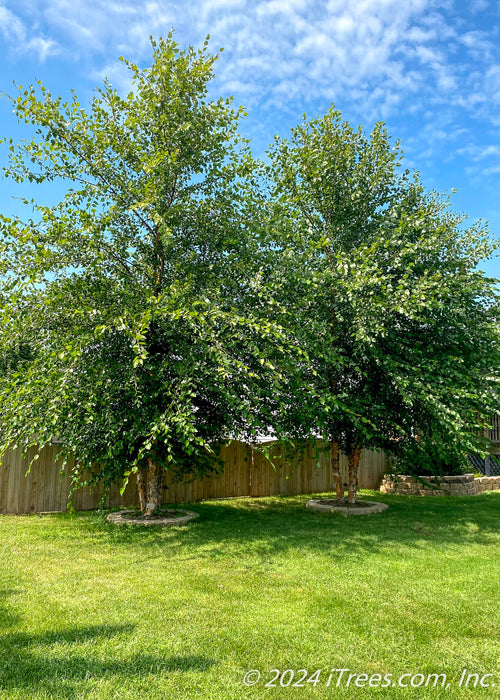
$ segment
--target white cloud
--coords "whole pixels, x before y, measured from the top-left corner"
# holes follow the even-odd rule
[[[475,161],[480,161],[495,156],[500,156],[500,146],[491,144],[486,146],[479,146],[471,144],[458,149],[457,154],[464,155]]]
[[[485,81],[485,91],[491,100],[493,100],[496,102],[500,102],[500,65],[494,65],[487,71]]]
[[[133,86],[131,78],[131,73],[122,61],[116,60],[105,64],[99,71],[93,71],[92,78],[98,83],[102,83],[103,79],[107,78],[110,84],[121,94],[126,94],[131,91]]]
[[[423,12],[429,0],[361,0],[357,2],[313,0],[261,0],[253,5],[243,0],[201,0],[181,5],[181,0],[162,0],[140,3],[125,0],[121,2],[93,3],[82,0],[47,0],[42,4],[32,4],[30,0],[19,0],[26,10],[29,4],[35,21],[49,28],[76,56],[93,52],[107,53],[108,46],[116,47],[122,53],[139,58],[149,52],[147,37],[151,34],[165,33],[174,25],[177,29],[177,37],[182,40],[187,34],[192,44],[210,32],[213,46],[223,45],[228,49],[224,62],[231,61],[231,69],[223,69],[221,78],[235,84],[265,83],[278,95],[293,87],[294,94],[304,94],[310,99],[348,91],[364,81],[372,81],[384,75],[386,93],[394,79],[399,88],[408,83],[404,78],[401,61],[394,56],[409,30],[416,29],[412,24]],[[422,30],[422,38],[430,33]],[[290,66],[297,70],[294,77]]]
[[[16,42],[21,42],[25,40],[26,32],[23,22],[12,12],[7,8],[3,6],[0,6],[0,30],[5,38],[9,41]]]
[[[473,59],[482,62],[491,60],[497,50],[496,42],[491,41],[488,35],[485,31],[473,30],[475,31],[469,31],[460,36],[460,41],[467,49]]]
[[[226,48],[215,68],[216,80],[211,87],[213,94],[234,94],[236,103],[249,107],[249,118],[244,128],[263,151],[275,133],[285,134],[305,110],[310,117],[321,115],[332,101],[350,121],[366,124],[384,118],[396,137],[401,137],[410,163],[421,169],[433,163],[436,187],[447,164],[456,169],[457,180],[468,172],[497,196],[499,150],[497,132],[500,127],[500,66],[498,62],[498,0],[265,0],[0,0],[0,31],[14,61],[23,52],[41,62],[59,51],[58,65],[75,74],[75,87],[83,76],[99,84],[105,74],[116,88],[125,92],[131,88],[129,73],[117,59],[120,54],[144,66],[151,58],[149,35],[164,36],[175,27],[175,39],[182,45],[200,46],[207,34],[211,34],[210,51]]]
[[[432,29],[425,29],[418,26],[410,27],[405,36],[405,41],[413,45],[423,44],[430,41],[435,40],[436,36],[436,32]]]
[[[485,168],[481,168],[480,170],[476,167],[467,168],[466,170],[467,174],[474,176],[488,177],[492,175],[500,174],[500,164],[497,165],[492,166]]]
[[[229,12],[240,9],[245,6],[246,0],[204,0],[206,1],[200,4],[200,13],[205,18],[214,13],[221,11]]]
[[[474,13],[482,12],[489,8],[490,3],[486,0],[469,0],[469,10]]]
[[[26,43],[26,48],[35,52],[38,56],[39,62],[44,62],[48,56],[56,55],[61,51],[57,43],[51,39],[45,39],[41,37],[34,37]]]
[[[437,49],[432,49],[426,46],[420,45],[415,48],[414,52],[417,57],[424,63],[428,64],[432,66],[441,63],[441,53],[436,50]]]
[[[114,61],[120,53],[139,62],[150,57],[149,35],[166,35],[173,26],[179,43],[199,45],[210,32],[213,52],[223,45],[226,50],[216,70],[219,90],[241,93],[244,99],[259,103],[263,107],[296,98],[304,107],[314,100],[353,104],[360,116],[373,115],[386,116],[397,111],[417,112],[421,103],[433,104],[434,109],[452,104],[468,111],[478,109],[491,120],[495,119],[491,104],[500,101],[500,68],[493,63],[493,43],[489,33],[454,19],[454,4],[449,0],[260,0],[146,0],[109,0],[105,3],[78,0],[3,0],[12,7],[0,6],[2,33],[24,38],[23,46],[43,59],[61,49],[67,62],[89,57],[95,75],[109,74],[117,86],[127,86],[127,79]],[[476,0],[475,10],[485,1]]]
[[[47,39],[40,35],[30,32],[23,20],[4,5],[0,5],[0,30],[11,50],[16,53],[33,53],[37,54],[39,61],[44,62],[47,56],[56,54],[60,51],[57,42],[52,39]]]
[[[256,12],[258,16],[263,16],[277,14],[281,14],[288,15],[298,10],[303,10],[306,6],[305,0],[266,0],[257,5]]]

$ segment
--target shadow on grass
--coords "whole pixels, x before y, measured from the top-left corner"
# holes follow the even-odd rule
[[[51,646],[59,644],[77,644],[95,640],[101,638],[108,638],[122,634],[132,634],[135,628],[135,625],[128,623],[117,625],[91,625],[83,627],[73,628],[62,630],[47,631],[39,634],[30,634],[19,632],[12,633],[0,640],[0,649],[7,643],[8,647],[12,649],[30,649],[40,646]]]
[[[52,696],[71,699],[82,694],[82,681],[89,682],[102,679],[158,676],[159,674],[176,672],[205,671],[215,664],[215,660],[195,655],[162,657],[139,653],[120,659],[109,658],[105,659],[99,658],[92,646],[94,642],[109,640],[116,636],[133,634],[135,625],[125,624],[121,625],[101,625],[71,628],[60,631],[51,631],[33,635],[20,632],[8,633],[0,638],[0,691],[29,689],[35,688]]]
[[[469,497],[417,497],[381,495],[375,492],[365,492],[362,498],[384,502],[390,506],[388,511],[377,514],[345,517],[344,515],[315,512],[304,507],[310,496],[276,497],[222,501],[208,501],[184,505],[198,512],[202,517],[185,527],[163,529],[113,526],[105,522],[105,514],[79,514],[76,521],[84,527],[99,532],[99,536],[106,541],[120,546],[133,546],[146,553],[149,548],[167,547],[171,555],[178,555],[182,560],[204,557],[228,556],[228,547],[236,554],[249,548],[260,549],[268,555],[298,549],[331,553],[337,556],[371,554],[394,547],[400,550],[471,544],[478,545],[491,545],[494,538],[500,534],[500,492]]]

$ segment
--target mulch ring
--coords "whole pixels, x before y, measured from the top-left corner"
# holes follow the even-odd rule
[[[192,511],[177,509],[162,509],[158,514],[150,516],[146,516],[135,510],[123,510],[118,512],[110,513],[107,517],[108,522],[119,525],[126,524],[131,525],[160,526],[162,527],[183,525],[200,516],[199,514]]]
[[[335,499],[314,499],[307,502],[306,507],[315,510],[326,512],[335,512],[342,513],[346,515],[365,515],[373,513],[378,513],[388,509],[388,505],[383,503],[370,501],[357,501],[353,504],[346,502],[340,502]]]

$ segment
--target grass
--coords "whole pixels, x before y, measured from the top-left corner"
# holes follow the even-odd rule
[[[159,529],[108,525],[102,512],[35,516],[0,516],[0,700],[54,698],[135,700],[277,698],[499,698],[500,536],[500,492],[465,498],[379,496],[391,508],[382,514],[348,517],[305,510],[306,497],[228,500],[191,504],[201,517],[184,528]],[[326,685],[331,670],[344,668],[359,674],[392,674],[393,682],[402,674],[446,673],[450,688],[357,687],[335,686],[338,674]],[[318,684],[304,681],[304,687],[264,687],[274,676],[273,670],[297,670],[320,671]],[[481,675],[494,673],[484,681],[496,687],[457,687],[463,669]],[[253,668],[262,672],[262,680],[252,687],[244,687],[243,675]]]

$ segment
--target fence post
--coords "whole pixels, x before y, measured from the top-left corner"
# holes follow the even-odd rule
[[[489,454],[485,457],[485,476],[491,476],[491,458]]]

